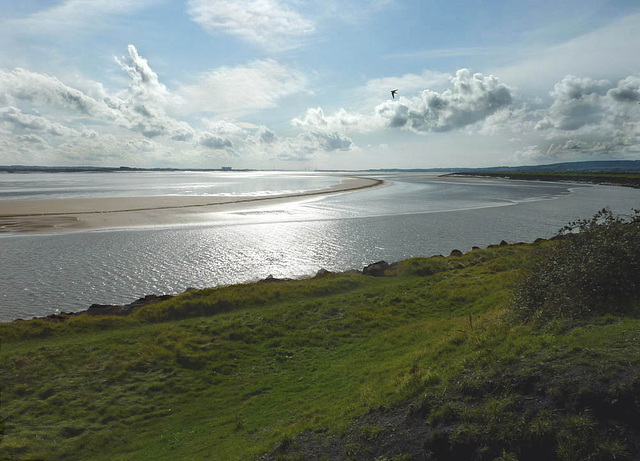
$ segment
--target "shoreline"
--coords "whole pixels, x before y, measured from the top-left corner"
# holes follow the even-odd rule
[[[635,188],[640,188],[640,175],[634,173],[626,174],[588,173],[550,173],[528,172],[456,172],[452,173],[444,174],[443,177],[464,177],[487,178],[516,180],[537,181],[599,185],[615,186]]]
[[[435,254],[430,256],[410,258],[389,263],[384,260],[373,262],[359,269],[353,268],[335,272],[320,268],[314,275],[297,278],[276,278],[271,275],[259,280],[240,282],[232,284],[207,287],[199,289],[189,288],[180,292],[168,294],[149,294],[127,303],[121,304],[101,304],[95,303],[82,310],[69,312],[65,311],[42,316],[36,316],[29,318],[19,318],[0,322],[0,324],[9,324],[15,322],[27,322],[35,320],[41,320],[57,322],[63,322],[69,319],[80,315],[99,316],[128,316],[140,308],[165,301],[192,291],[200,291],[233,286],[276,283],[292,281],[308,281],[331,274],[337,274],[358,273],[362,275],[376,277],[384,277],[386,270],[394,268],[411,259],[458,258],[475,251],[502,248],[510,246],[537,245],[547,241],[564,239],[564,236],[555,236],[547,239],[539,238],[532,242],[521,242],[509,243],[503,240],[498,244],[490,244],[483,248],[474,246],[467,253],[454,248],[449,255]]]
[[[316,189],[300,192],[261,196],[170,196],[44,199],[0,201],[0,233],[54,233],[80,231],[183,224],[201,224],[211,220],[210,213],[235,210],[250,205],[274,204],[309,198],[357,191],[382,186],[386,181],[367,177],[347,176],[340,175],[341,181],[337,184],[321,189]]]

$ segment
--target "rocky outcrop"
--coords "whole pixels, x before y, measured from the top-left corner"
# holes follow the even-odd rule
[[[384,275],[385,270],[389,268],[390,266],[386,261],[382,260],[371,264],[363,268],[362,273],[363,275],[379,277]]]
[[[163,301],[172,298],[172,295],[163,295],[159,296],[155,295],[148,295],[129,304],[123,305],[110,305],[92,304],[85,312],[87,315],[128,315],[139,308],[151,304]]]
[[[275,283],[289,281],[293,280],[294,279],[286,278],[276,278],[271,274],[264,279],[260,280],[259,279],[259,283]]]
[[[323,268],[320,268],[315,275],[315,277],[322,277],[334,273]]]

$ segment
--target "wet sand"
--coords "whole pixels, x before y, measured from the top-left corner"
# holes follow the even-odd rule
[[[343,177],[339,184],[325,188],[296,193],[262,196],[169,196],[90,198],[23,200],[14,200],[0,201],[0,233],[8,233],[43,232],[47,233],[132,227],[204,223],[212,220],[211,213],[236,210],[261,205],[269,205],[314,197],[354,191],[383,185],[383,180],[357,177]]]

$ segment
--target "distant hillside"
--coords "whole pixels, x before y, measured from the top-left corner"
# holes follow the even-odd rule
[[[640,172],[640,160],[612,160],[610,161],[599,161],[567,162],[543,165],[525,166],[518,166],[512,167],[504,166],[484,168],[464,168],[455,170],[462,172],[521,172],[544,173],[631,173]]]
[[[57,173],[98,172],[105,173],[114,172],[124,172],[167,171],[171,172],[176,171],[240,171],[244,172],[249,171],[256,171],[248,169],[232,169],[229,167],[224,167],[217,169],[187,168],[140,168],[123,166],[119,167],[80,166],[40,166],[18,165],[0,165],[0,172],[13,173]]]

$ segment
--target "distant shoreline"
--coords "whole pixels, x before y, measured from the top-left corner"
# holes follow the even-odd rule
[[[210,213],[235,210],[248,205],[271,204],[307,198],[361,190],[384,185],[384,180],[363,177],[341,176],[342,180],[337,184],[324,188],[295,193],[289,193],[266,196],[213,197],[209,196],[161,196],[137,197],[44,199],[0,201],[0,233],[52,233],[87,230],[200,223],[211,221]]]
[[[501,178],[515,180],[531,180],[544,181],[573,182],[604,185],[610,185],[636,188],[640,188],[640,174],[604,173],[551,173],[511,172],[456,172],[442,175],[449,177],[480,177]]]

